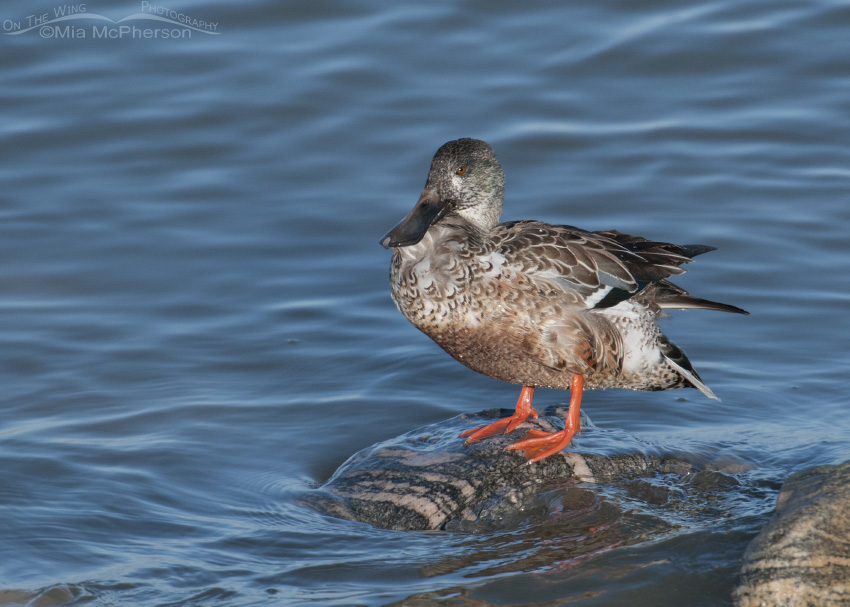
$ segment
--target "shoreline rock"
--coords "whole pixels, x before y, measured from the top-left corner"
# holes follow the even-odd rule
[[[585,420],[585,430],[568,450],[529,466],[521,453],[506,450],[507,446],[522,437],[532,426],[549,431],[558,430],[566,410],[553,409],[531,422],[527,422],[510,435],[491,438],[467,446],[458,435],[461,431],[488,421],[462,416],[423,428],[357,453],[344,463],[328,482],[299,501],[329,516],[367,523],[376,527],[400,530],[475,530],[511,527],[540,507],[538,496],[555,485],[568,492],[560,498],[569,501],[577,496],[579,488],[595,485],[611,493],[605,499],[628,501],[629,507],[650,508],[662,505],[671,509],[693,506],[693,500],[677,500],[690,492],[708,491],[738,483],[734,477],[705,468],[686,456],[646,453],[644,445],[618,431],[607,433],[594,428]],[[652,478],[670,474],[676,481],[655,482]],[[508,415],[508,411],[492,410],[484,413],[490,417]]]
[[[714,526],[731,512],[742,491],[752,491],[754,486],[738,478],[749,466],[728,458],[720,467],[702,457],[683,454],[660,453],[619,429],[599,430],[583,417],[583,431],[566,451],[529,466],[522,454],[505,448],[533,427],[552,432],[560,427],[567,411],[556,407],[511,433],[466,446],[459,433],[511,411],[491,410],[434,424],[363,450],[349,458],[323,486],[300,496],[297,501],[323,514],[391,530],[477,532],[520,530],[517,541],[538,542],[542,528],[548,539],[526,557],[499,566],[500,572],[525,570],[664,537],[681,530]],[[850,605],[850,464],[819,466],[792,474],[781,487],[772,517],[747,547],[736,577],[732,597],[735,607],[837,607]],[[439,572],[469,565],[464,559],[438,565]],[[775,486],[757,489],[772,495]]]
[[[850,462],[834,466],[818,466],[792,474],[782,486],[777,501],[776,512],[746,549],[733,593],[734,604],[738,607],[837,607],[850,605]]]

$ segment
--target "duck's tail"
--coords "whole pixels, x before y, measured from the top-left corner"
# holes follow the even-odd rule
[[[720,400],[704,383],[683,350],[671,342],[663,334],[659,336],[658,341],[663,357],[670,366],[675,369],[683,380],[684,386],[696,388],[706,396],[714,400]]]
[[[702,309],[749,315],[747,311],[736,306],[695,297],[683,289],[665,280],[662,280],[649,285],[641,292],[641,296],[645,297],[662,309]]]

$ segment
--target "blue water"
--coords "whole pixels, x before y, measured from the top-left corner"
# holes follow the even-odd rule
[[[737,558],[769,515],[778,484],[795,469],[850,459],[847,405],[850,187],[850,8],[838,2],[677,2],[509,3],[255,2],[173,2],[162,7],[218,26],[183,39],[94,38],[92,29],[110,23],[92,18],[70,21],[88,37],[61,37],[63,30],[38,28],[13,36],[16,25],[66,4],[6,1],[0,15],[0,372],[3,382],[0,431],[0,603],[51,605],[537,605],[727,605]],[[662,326],[723,401],[709,401],[693,390],[656,393],[590,392],[583,407],[596,427],[620,430],[657,449],[740,463],[741,495],[713,520],[639,543],[563,560],[551,546],[545,525],[481,534],[395,532],[325,517],[297,504],[295,496],[326,481],[351,454],[370,445],[462,413],[513,405],[519,389],[475,374],[452,360],[397,313],[389,297],[388,256],[377,240],[411,208],[424,182],[431,156],[443,141],[463,136],[483,138],[496,148],[508,177],[504,219],[530,218],[718,247],[676,282],[697,295],[745,307],[751,317],[680,311]],[[139,2],[86,2],[85,11],[117,21],[140,11]],[[566,392],[539,391],[539,405],[566,402]]]

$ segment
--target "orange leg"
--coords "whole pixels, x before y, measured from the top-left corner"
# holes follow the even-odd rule
[[[529,463],[534,463],[559,452],[568,445],[580,428],[580,406],[584,382],[582,374],[574,374],[571,384],[571,399],[564,430],[557,432],[551,433],[540,430],[531,430],[525,438],[509,446],[508,449],[515,450],[523,450]]]
[[[466,443],[470,443],[504,433],[506,434],[512,431],[530,416],[535,420],[539,415],[532,409],[532,402],[534,387],[527,386],[523,386],[521,393],[516,405],[515,412],[509,417],[501,419],[488,425],[468,430],[460,434],[461,437],[468,436]]]

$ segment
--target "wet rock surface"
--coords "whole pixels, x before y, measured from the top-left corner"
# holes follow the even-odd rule
[[[850,605],[850,461],[837,466],[821,466],[798,472],[787,479],[778,495],[776,510],[770,521],[747,548],[734,591],[734,599],[736,607],[801,607],[805,606],[834,607]]]
[[[589,529],[612,531],[608,536],[595,538],[601,546],[637,541],[681,524],[683,512],[690,517],[712,511],[711,494],[737,486],[736,478],[686,456],[654,453],[626,434],[598,430],[584,420],[582,433],[566,451],[529,466],[521,453],[505,450],[508,445],[524,436],[531,426],[551,431],[561,428],[564,409],[552,409],[533,422],[528,422],[511,434],[465,446],[458,433],[510,413],[504,410],[487,411],[478,416],[463,416],[429,426],[357,453],[345,463],[323,487],[303,497],[302,502],[325,514],[389,529],[475,531],[516,528],[528,521],[560,521],[570,526],[569,535],[580,535]]]

